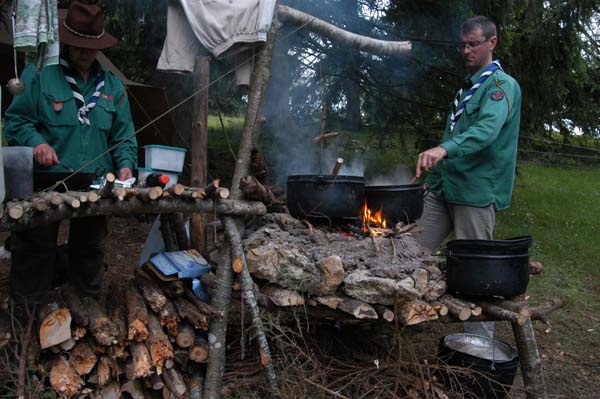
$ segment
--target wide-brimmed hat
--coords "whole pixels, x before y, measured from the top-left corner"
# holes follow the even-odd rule
[[[105,49],[111,47],[116,44],[118,40],[104,30],[104,17],[103,13],[99,7],[95,5],[88,5],[77,2],[73,2],[68,9],[66,17],[59,25],[60,42],[66,45],[83,48],[99,50]]]

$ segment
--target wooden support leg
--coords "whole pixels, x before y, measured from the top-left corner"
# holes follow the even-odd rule
[[[540,355],[538,350],[532,323],[529,319],[525,324],[519,325],[516,323],[512,323],[512,327],[520,359],[520,363],[527,399],[548,399],[547,391],[543,375]]]

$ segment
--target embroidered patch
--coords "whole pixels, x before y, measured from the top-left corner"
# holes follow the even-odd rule
[[[504,97],[504,93],[500,91],[495,91],[497,92],[492,93],[490,97],[492,101],[499,101],[503,99]]]
[[[62,110],[63,106],[63,102],[53,102],[53,108],[55,112],[58,112]]]
[[[100,93],[100,97],[108,101],[111,101],[115,98],[111,95],[108,95],[104,93]]]

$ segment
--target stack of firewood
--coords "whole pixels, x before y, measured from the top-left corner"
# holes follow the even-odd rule
[[[202,333],[208,329],[210,317],[219,317],[220,313],[211,306],[198,299],[195,294],[180,281],[164,282],[156,278],[149,272],[138,269],[133,280],[126,285],[109,287],[105,307],[92,297],[82,297],[72,288],[64,287],[54,293],[51,300],[40,312],[39,344],[42,351],[37,357],[42,362],[50,356],[50,384],[62,397],[95,398],[113,398],[130,397],[136,399],[156,397],[169,398],[200,398],[202,375],[202,365],[208,361],[208,344]]]

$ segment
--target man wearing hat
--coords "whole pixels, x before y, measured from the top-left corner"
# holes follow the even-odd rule
[[[95,60],[98,51],[113,46],[118,41],[104,30],[103,12],[97,6],[73,2],[69,7],[65,21],[60,23],[61,65],[51,65],[38,72],[33,65],[26,66],[21,78],[26,83],[26,93],[15,97],[6,114],[6,134],[9,145],[32,146],[36,171],[64,172],[66,166],[77,171],[102,174],[113,171],[121,180],[129,178],[136,163],[137,147],[128,99],[122,82]],[[39,226],[27,231],[14,233],[11,239],[12,263],[10,282],[13,295],[18,299],[37,299],[52,287],[57,256],[57,238],[59,222]],[[100,292],[104,267],[104,245],[107,232],[106,217],[98,216],[71,220],[69,229],[68,272],[70,282],[87,294],[96,295]]]

